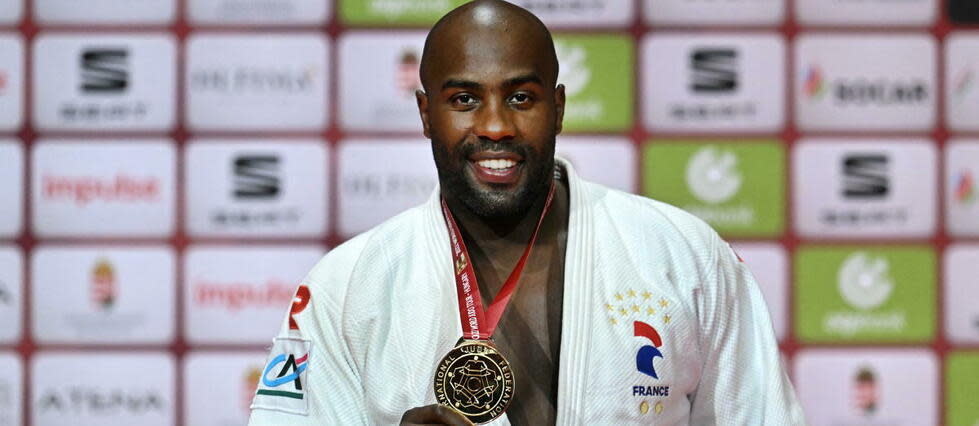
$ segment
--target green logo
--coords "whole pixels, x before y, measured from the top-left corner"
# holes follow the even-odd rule
[[[558,82],[565,85],[566,95],[566,106],[564,116],[564,132],[584,131],[621,131],[629,129],[633,122],[633,71],[634,65],[632,40],[628,37],[617,35],[555,35],[554,40],[560,67]]]
[[[928,342],[935,334],[935,286],[936,260],[931,248],[913,246],[904,247],[803,247],[796,253],[795,274],[796,289],[795,296],[797,336],[805,342]]]
[[[957,352],[949,355],[946,361],[946,425],[951,426],[974,426],[979,425],[979,406],[976,402],[976,395],[979,395],[979,352]]]
[[[343,22],[352,25],[394,25],[417,26],[429,26],[433,24],[442,16],[449,11],[467,2],[466,0],[340,0],[339,7],[339,13]]]
[[[679,207],[701,218],[725,236],[775,236],[782,233],[784,224],[784,149],[778,141],[758,141],[746,143],[725,143],[666,141],[657,140],[645,145],[643,155],[644,195]]]

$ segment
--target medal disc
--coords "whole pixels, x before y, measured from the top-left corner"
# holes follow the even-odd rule
[[[512,398],[514,389],[513,373],[507,361],[491,343],[485,341],[463,340],[443,357],[437,367],[434,382],[435,395],[438,403],[451,407],[465,416],[474,423],[481,424],[491,421],[504,413]]]

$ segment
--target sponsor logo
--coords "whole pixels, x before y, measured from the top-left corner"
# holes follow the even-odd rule
[[[84,207],[90,203],[98,201],[119,203],[124,202],[157,202],[160,198],[160,180],[154,177],[138,177],[119,174],[110,179],[94,177],[79,177],[59,176],[51,174],[44,174],[42,178],[42,195],[46,200],[55,201],[72,201],[76,206]]]
[[[692,156],[687,165],[686,174],[686,181],[693,194],[702,201],[711,204],[718,204],[729,200],[737,193],[741,186],[742,180],[741,174],[737,169],[737,156],[731,151],[718,152],[714,147],[705,147]]]
[[[233,159],[234,185],[233,196],[238,199],[276,199],[280,192],[279,166],[281,161],[277,155],[243,155]]]
[[[92,301],[97,309],[106,310],[112,308],[116,301],[117,285],[115,271],[111,263],[104,259],[99,259],[95,264],[92,270],[91,281],[91,291]]]
[[[885,153],[850,153],[844,155],[840,163],[841,176],[840,183],[840,195],[846,200],[860,201],[852,207],[828,208],[821,211],[820,219],[824,224],[834,226],[882,225],[888,224],[903,225],[910,221],[910,210],[904,205],[883,204],[891,198],[891,179],[889,171],[890,159]],[[866,201],[876,201],[880,204],[867,204]]]
[[[975,201],[975,183],[972,175],[971,170],[966,169],[958,172],[955,177],[952,188],[954,188],[954,198],[957,203],[965,205],[972,205]]]
[[[694,97],[705,101],[675,103],[670,106],[670,114],[674,119],[682,121],[729,120],[741,120],[757,116],[758,104],[752,100],[727,100],[723,98],[738,94],[740,85],[739,66],[739,50],[729,47],[696,47],[689,54],[688,89]]]
[[[815,301],[810,309],[795,311],[797,334],[805,342],[918,342],[930,339],[935,333],[935,254],[927,247],[878,248],[858,250],[830,247],[804,248],[797,253],[796,268],[798,279],[795,299]]]
[[[714,226],[723,235],[773,235],[781,232],[783,224],[783,180],[776,177],[783,174],[784,153],[779,145],[771,142],[731,144],[699,144],[658,140],[646,146],[644,154],[644,178],[646,195],[680,207]],[[742,192],[741,188],[753,188]]]
[[[212,68],[196,69],[190,72],[189,83],[190,89],[199,92],[210,92],[223,94],[256,95],[260,96],[275,95],[306,94],[314,88],[319,71],[316,66],[309,66],[298,68],[290,68],[282,66],[240,66],[235,68]]]
[[[924,79],[910,78],[901,80],[883,77],[877,78],[858,77],[854,78],[839,78],[828,81],[824,81],[819,65],[810,65],[806,70],[804,91],[810,101],[823,101],[828,96],[836,106],[858,106],[925,105],[930,101],[931,95],[928,82]]]
[[[894,286],[893,280],[888,276],[888,261],[882,257],[871,258],[866,252],[856,252],[846,259],[839,271],[838,280],[839,291],[844,300],[851,306],[861,310],[867,310],[876,308],[886,301]]]
[[[148,113],[148,105],[143,101],[116,99],[125,95],[131,84],[131,77],[129,71],[129,50],[117,47],[89,47],[82,49],[79,59],[80,84],[77,89],[85,97],[98,99],[91,102],[65,102],[58,108],[60,118],[69,123],[92,122],[98,123],[107,122],[123,122],[144,119]]]
[[[419,70],[420,65],[419,60],[419,53],[413,49],[409,49],[402,52],[399,56],[395,76],[395,85],[399,94],[408,99],[414,99],[415,91],[422,89]]]
[[[861,414],[867,416],[873,415],[877,411],[879,394],[877,385],[876,374],[871,368],[865,366],[858,369],[853,380],[853,400],[856,410]]]
[[[115,94],[120,94],[125,92],[129,85],[128,61],[129,57],[129,51],[123,48],[90,48],[82,51],[80,56],[81,66],[81,89],[82,93]]]
[[[308,371],[311,343],[307,340],[288,338],[275,338],[271,349],[269,359],[262,372],[251,407],[276,410],[305,415],[308,413],[308,399],[306,395],[308,388],[307,375]]]
[[[220,208],[213,210],[210,216],[212,223],[225,227],[229,226],[246,227],[259,227],[299,223],[303,216],[300,208],[296,206],[280,207],[277,202],[282,192],[283,183],[279,156],[273,154],[263,155],[249,154],[232,157],[232,199],[249,204],[230,208]],[[268,204],[268,207],[261,207],[262,203]]]
[[[144,415],[148,413],[164,414],[167,409],[165,399],[158,391],[150,389],[140,390],[116,388],[103,388],[92,386],[72,386],[62,389],[47,388],[43,391],[37,403],[37,408],[41,413],[56,412],[63,415],[77,415],[107,417],[117,415]]]
[[[295,319],[295,316],[305,310],[311,299],[311,294],[309,288],[303,284],[298,287],[292,300],[292,304],[290,308],[289,323],[289,330],[299,330],[299,326]]]
[[[875,199],[886,198],[889,192],[888,165],[888,156],[881,154],[852,154],[844,157],[842,161],[843,171],[843,196],[848,198]]]
[[[690,88],[693,92],[708,93],[724,93],[735,92],[738,87],[738,53],[735,49],[727,48],[705,48],[694,50],[690,55],[691,81]]]
[[[255,284],[243,282],[217,282],[198,280],[193,285],[193,297],[196,304],[203,307],[219,306],[233,312],[252,307],[266,308],[283,306],[289,303],[293,298],[293,292],[294,286],[277,280],[270,280],[263,284]]]
[[[851,336],[870,329],[876,332],[899,333],[907,326],[907,314],[902,310],[888,310],[884,312],[873,312],[886,302],[893,292],[895,285],[889,274],[889,263],[885,257],[871,257],[867,252],[856,252],[849,256],[843,263],[838,272],[837,287],[842,300],[851,307],[861,312],[847,311],[831,312],[825,317],[825,330],[845,336]]]
[[[436,184],[436,178],[432,176],[407,174],[390,174],[386,175],[372,174],[360,174],[347,177],[343,180],[345,192],[350,197],[372,199],[384,199],[393,196],[418,198],[428,196]]]

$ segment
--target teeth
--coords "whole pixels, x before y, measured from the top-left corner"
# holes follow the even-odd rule
[[[483,160],[476,162],[480,167],[492,169],[496,170],[500,170],[509,168],[514,167],[517,163],[516,161],[505,159],[491,159],[487,160]]]

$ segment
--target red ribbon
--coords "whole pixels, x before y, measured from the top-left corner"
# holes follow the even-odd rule
[[[500,290],[484,313],[482,301],[474,269],[462,236],[443,197],[441,202],[444,216],[449,232],[460,315],[464,338],[470,340],[488,340],[495,330],[511,296],[515,291],[524,267],[538,236],[543,221],[551,205],[555,189],[552,183],[539,220],[528,244],[519,260]]]

